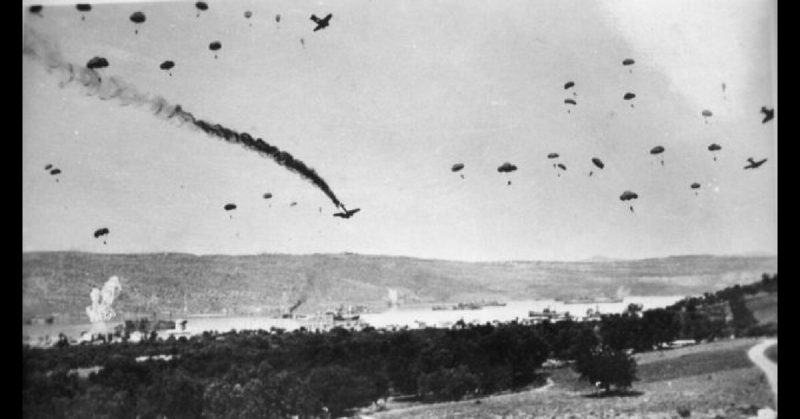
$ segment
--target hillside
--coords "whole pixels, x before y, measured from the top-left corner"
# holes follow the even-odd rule
[[[316,255],[278,255],[274,254],[233,256],[216,255],[200,256],[173,253],[108,255],[73,252],[23,252],[23,318],[55,314],[62,319],[82,320],[90,289],[101,286],[112,275],[119,276],[123,291],[115,307],[120,313],[182,312],[185,303],[190,313],[277,313],[280,305],[308,298],[297,312],[307,312],[342,303],[384,307],[388,287],[398,289],[401,303],[456,301],[487,299],[517,300],[539,298],[560,298],[578,295],[613,295],[621,285],[630,289],[632,295],[685,295],[717,290],[738,283],[748,283],[758,279],[763,272],[777,272],[777,258],[766,256],[684,256],[628,261],[540,262],[512,262],[476,263],[348,254]]]

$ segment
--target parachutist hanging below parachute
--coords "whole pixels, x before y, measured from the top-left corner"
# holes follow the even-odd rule
[[[513,172],[517,170],[516,166],[508,162],[506,162],[497,168],[497,172],[504,173],[509,173]],[[509,186],[513,183],[509,179],[507,182],[507,186]]]
[[[50,170],[50,172],[49,172],[51,176],[56,176],[60,174],[61,174],[61,170],[57,168]],[[59,180],[58,177],[56,177],[56,181],[58,184]]]
[[[635,64],[635,60],[631,58],[626,58],[628,59],[623,60],[622,64],[625,66],[630,66],[634,64]],[[633,74],[632,73],[632,69],[629,69],[629,73]]]
[[[650,151],[650,154],[654,155],[658,155],[662,154],[665,150],[664,147],[660,146],[655,146],[657,147],[653,147]],[[663,157],[660,157],[660,162],[662,166],[664,166],[664,162]]]
[[[624,100],[628,101],[633,99],[637,96],[634,93],[628,92],[623,97]],[[631,108],[635,108],[634,107],[633,103],[630,104]]]
[[[453,165],[451,169],[452,172],[457,172],[461,171],[464,167],[464,164],[462,163],[457,163]],[[462,174],[460,174],[461,179],[464,179],[464,175]]]
[[[135,34],[138,34],[138,29],[139,25],[145,22],[146,18],[143,12],[137,11],[138,12],[135,12],[130,16],[130,20],[136,24]]]
[[[569,81],[564,85],[564,89],[566,90],[571,88],[574,87],[575,83],[573,81]],[[573,92],[573,96],[577,98],[577,94],[574,90]]]
[[[209,8],[208,7],[207,3],[203,2],[204,1],[199,1],[195,3],[195,6],[198,10],[196,17],[199,18],[200,16],[200,11],[205,11]]]
[[[238,207],[235,204],[231,203],[224,205],[224,210],[229,212],[230,211],[234,210]],[[229,218],[232,219],[232,215],[233,214],[229,215]]]
[[[90,4],[76,4],[76,9],[81,12],[88,12],[91,11],[92,7]],[[81,15],[81,21],[85,20],[85,14],[83,13]]]
[[[708,122],[708,118],[714,115],[713,114],[710,110],[705,109],[701,113],[705,120],[705,124],[709,123]]]
[[[602,169],[604,168],[604,164],[601,159],[594,157],[596,158],[592,158],[592,162],[597,168]],[[593,175],[593,171],[590,170],[589,176],[591,177]]]
[[[632,200],[637,199],[638,199],[638,194],[626,190],[621,194],[620,199],[623,202]],[[634,210],[632,203],[629,207],[630,210],[633,214]]]
[[[712,152],[712,153],[717,151],[721,150],[721,146],[715,143],[712,143],[712,144],[708,146],[708,150]],[[715,153],[713,159],[716,163],[717,160],[717,157]]]
[[[218,51],[220,48],[221,50],[221,43],[218,41],[214,41],[209,44],[209,49],[212,51]],[[215,52],[214,58],[217,59],[218,57],[216,53]]]
[[[167,60],[167,61],[162,62],[159,67],[161,69],[167,71],[171,78],[172,74],[170,70],[174,67],[175,63],[171,60]]]
[[[252,16],[252,12],[248,10],[244,12],[244,17],[249,20]],[[252,23],[251,23],[248,25],[252,27]]]
[[[695,194],[696,196],[698,195],[697,190],[702,186],[699,183],[695,182],[690,185],[691,189],[695,190]]]
[[[571,105],[575,106],[576,105],[576,101],[568,98],[564,100],[564,103],[568,105]],[[568,107],[567,112],[570,113],[571,113],[571,111]]]
[[[101,229],[97,229],[94,233],[94,238],[98,238],[104,236],[108,236],[110,232],[108,228],[99,228]],[[103,244],[106,245],[107,243],[105,239],[104,238]]]

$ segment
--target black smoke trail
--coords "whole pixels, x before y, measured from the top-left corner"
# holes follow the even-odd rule
[[[101,78],[95,70],[71,63],[64,60],[55,44],[43,37],[26,25],[23,34],[23,54],[41,62],[46,66],[49,72],[56,71],[65,77],[60,84],[61,87],[76,82],[81,84],[89,95],[95,95],[102,100],[115,99],[123,105],[148,105],[154,115],[168,121],[173,120],[188,123],[208,134],[231,143],[240,144],[245,148],[269,158],[291,171],[298,174],[324,192],[337,208],[345,208],[326,182],[315,170],[285,151],[245,132],[240,133],[219,124],[215,124],[196,117],[190,112],[182,108],[179,104],[173,105],[161,96],[152,96],[141,92],[133,86],[114,76]]]

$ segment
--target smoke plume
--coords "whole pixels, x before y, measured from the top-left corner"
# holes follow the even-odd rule
[[[92,304],[86,307],[86,312],[93,327],[93,331],[99,333],[104,333],[106,328],[105,323],[115,318],[117,314],[112,307],[114,300],[118,297],[121,292],[121,286],[117,276],[112,276],[104,285],[102,289],[94,288],[90,291],[90,297]]]
[[[61,87],[71,84],[81,84],[89,95],[94,95],[103,100],[115,100],[123,105],[149,106],[154,116],[169,121],[175,120],[201,130],[207,134],[234,144],[239,144],[246,148],[272,160],[291,171],[298,174],[318,188],[338,207],[344,209],[344,207],[326,182],[317,174],[315,170],[285,151],[245,132],[240,133],[226,127],[198,118],[178,104],[173,105],[161,96],[145,94],[116,76],[102,77],[96,70],[67,62],[62,56],[57,46],[26,25],[23,31],[23,55],[28,56],[44,64],[49,72],[56,72],[64,77],[60,83]]]
[[[398,294],[397,290],[391,288],[387,288],[388,292],[388,296],[389,306],[392,307],[397,307],[398,303]]]

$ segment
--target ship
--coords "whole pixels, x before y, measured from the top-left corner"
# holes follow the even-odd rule
[[[581,297],[577,298],[574,298],[562,300],[556,300],[562,302],[565,304],[596,304],[617,303],[621,303],[625,300],[623,298],[601,297]]]

